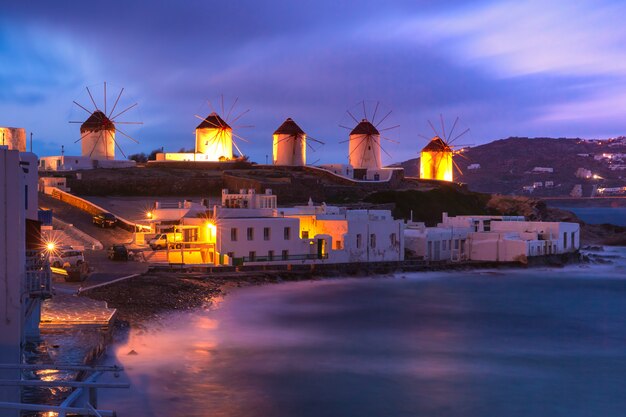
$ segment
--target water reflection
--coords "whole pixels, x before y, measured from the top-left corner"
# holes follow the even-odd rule
[[[128,339],[116,347],[114,354],[125,366],[134,388],[104,400],[122,416],[451,416],[616,416],[626,414],[626,388],[622,382],[626,371],[626,279],[613,267],[459,273],[419,274],[377,279],[353,279],[298,283],[249,288],[230,294],[218,310],[176,314],[144,331],[131,330]]]

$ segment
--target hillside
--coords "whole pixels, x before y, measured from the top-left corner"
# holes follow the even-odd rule
[[[538,138],[510,138],[467,149],[459,156],[454,157],[463,174],[455,173],[457,180],[467,184],[470,190],[482,192],[519,195],[531,193],[523,187],[531,187],[538,182],[542,184],[532,189],[532,196],[560,196],[569,195],[575,184],[582,184],[583,196],[590,196],[594,187],[613,187],[626,185],[626,138],[599,141],[595,140]],[[419,176],[419,158],[406,161],[401,164],[407,176]],[[576,172],[581,167],[602,178],[576,178]],[[553,173],[539,173],[533,171],[537,167],[553,168]],[[480,169],[467,169],[472,164],[480,164]]]

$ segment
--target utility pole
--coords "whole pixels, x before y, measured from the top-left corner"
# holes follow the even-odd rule
[[[30,151],[32,154],[33,150],[33,134],[34,133],[30,132]]]

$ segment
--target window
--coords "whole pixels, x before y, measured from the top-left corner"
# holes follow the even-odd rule
[[[231,241],[235,242],[236,240],[237,242],[237,228],[231,228]]]
[[[391,246],[396,246],[397,242],[397,237],[395,233],[391,233],[393,234],[390,234],[390,242]]]
[[[234,257],[234,252],[228,252],[227,255],[230,259],[233,259]]]
[[[247,240],[250,241],[254,240],[254,228],[250,227],[248,227],[247,230]]]
[[[491,231],[491,220],[484,220],[484,231],[487,232]]]
[[[565,231],[563,234],[563,249],[567,249],[567,234]]]
[[[264,234],[264,239],[265,241],[269,241],[270,239],[270,229],[269,227],[265,227],[263,232]]]
[[[249,254],[249,259],[252,263],[253,262],[256,260],[256,255],[255,251],[250,251]]]
[[[283,250],[282,253],[282,260],[288,260],[289,255],[289,251],[287,250]]]
[[[370,234],[370,246],[371,248],[375,248],[376,246],[376,235],[374,234]]]
[[[361,234],[357,234],[356,237],[356,245],[357,249],[360,249],[362,244],[362,236]]]
[[[457,250],[459,249],[459,240],[454,240],[454,249]]]
[[[335,250],[342,250],[343,248],[343,242],[341,240],[337,240],[336,242],[335,240]]]
[[[290,240],[290,232],[291,228],[289,227],[285,227],[284,230],[284,240]]]
[[[309,237],[309,231],[302,231],[302,239],[308,239]]]
[[[442,243],[442,250],[445,250],[443,251],[447,250],[446,245],[446,240],[443,240]]]
[[[25,210],[28,210],[28,185],[25,185]]]
[[[575,232],[571,232],[571,243],[570,247],[573,248],[575,248]]]
[[[273,261],[274,259],[274,252],[275,251],[272,250],[268,251],[268,259],[269,261]]]

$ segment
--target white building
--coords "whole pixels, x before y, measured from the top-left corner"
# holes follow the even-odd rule
[[[70,188],[67,185],[67,179],[64,177],[40,177],[38,184],[38,191],[48,195],[52,194],[52,189],[56,188],[66,192],[70,192]]]
[[[534,173],[553,173],[554,171],[555,170],[551,167],[534,167],[532,171]]]
[[[252,189],[233,193],[223,190],[222,203],[211,208],[189,202],[179,206],[169,208],[159,203],[151,213],[152,234],[141,237],[145,240],[156,233],[171,232],[171,238],[180,240],[168,254],[168,261],[175,262],[212,264],[325,263],[392,261],[402,260],[404,256],[403,222],[392,218],[389,210],[351,210],[324,205],[316,206],[312,204],[290,208],[278,208],[276,198],[269,189],[263,194],[258,194]]]
[[[50,284],[50,270],[42,254],[42,245],[39,232],[37,186],[37,156],[31,153],[24,153],[1,146],[0,154],[0,202],[0,244],[0,357],[3,363],[20,364],[22,359],[21,349],[27,337],[38,337],[41,300],[51,295]],[[0,387],[0,401],[20,402],[20,387]],[[21,379],[21,371],[0,369],[0,379]],[[18,415],[5,411],[2,415]]]
[[[580,227],[578,223],[556,222],[538,222],[526,221],[523,216],[462,216],[450,217],[443,212],[442,222],[431,228],[418,224],[408,226],[405,232],[406,246],[413,256],[432,261],[449,260],[453,261],[466,260],[504,262],[527,262],[529,257],[576,252],[580,246]]]
[[[41,157],[39,161],[39,170],[46,171],[65,171],[86,170],[98,168],[121,168],[134,167],[137,163],[131,160],[93,159],[87,156],[57,155],[59,156],[49,156]]]
[[[481,165],[478,163],[472,163],[467,166],[467,170],[477,170],[481,168]]]

